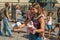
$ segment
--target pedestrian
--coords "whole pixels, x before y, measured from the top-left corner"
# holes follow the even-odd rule
[[[9,3],[7,2],[6,1],[5,6],[2,10],[2,14],[5,14],[3,16],[3,20],[4,28],[3,26],[2,36],[5,36],[6,34],[6,30],[11,38],[12,34],[12,32],[9,25],[9,21],[11,21],[11,20],[9,16]]]
[[[12,2],[11,7],[12,19],[16,20],[15,19],[15,17],[16,5],[15,6]]]
[[[14,31],[18,31],[19,33],[20,29],[20,26],[22,22],[22,12],[20,8],[21,8],[19,4],[17,4],[16,7],[16,11],[15,15],[16,19],[16,23],[17,25],[15,29],[14,27]]]
[[[47,24],[48,32],[48,38],[50,38],[50,36],[52,28],[52,15],[53,13],[52,12],[48,12],[47,20]]]
[[[26,22],[27,24],[30,19],[31,20],[32,13],[31,15],[32,11],[32,5],[29,5],[29,7],[27,13],[26,21],[28,21]]]
[[[32,9],[33,10],[33,13],[32,13],[33,15],[31,19],[33,21],[33,24],[36,29],[35,30],[32,30],[32,33],[29,33],[28,39],[29,38],[29,40],[43,40],[43,34],[42,33],[44,33],[44,17],[41,14],[42,14],[42,10],[40,6],[38,3],[35,3],[32,5],[33,8]],[[31,29],[33,29],[32,27]],[[33,33],[34,32],[34,33]]]
[[[21,24],[22,20],[22,13],[21,8],[19,4],[17,4],[16,7],[16,21],[20,22]]]

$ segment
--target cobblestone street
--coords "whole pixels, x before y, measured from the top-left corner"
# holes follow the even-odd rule
[[[0,40],[28,40],[28,36],[26,32],[26,27],[22,29],[21,29],[20,33],[15,32],[14,31],[12,36],[14,37],[7,37],[9,36],[4,37],[0,36]],[[55,33],[52,32],[51,35],[51,39],[48,39],[47,36],[47,30],[45,34],[46,38],[45,36],[46,40],[58,40],[56,38],[58,37],[56,36],[58,31],[58,30],[57,28]],[[11,23],[10,21],[10,26],[12,30],[11,24],[12,26],[13,22]],[[3,24],[2,23],[2,25],[3,25]]]

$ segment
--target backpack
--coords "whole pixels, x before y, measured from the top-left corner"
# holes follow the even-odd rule
[[[5,17],[4,10],[5,12],[5,8],[2,8],[0,11],[0,21]]]

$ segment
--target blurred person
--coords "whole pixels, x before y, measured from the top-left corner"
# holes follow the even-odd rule
[[[9,3],[7,1],[5,4],[5,8],[1,10],[2,12],[3,15],[4,13],[3,17],[3,21],[4,27],[3,26],[2,36],[5,36],[6,34],[6,30],[11,38],[12,34],[12,32],[9,26],[9,22],[7,21],[11,21],[10,17],[9,16]],[[4,10],[4,11],[3,12],[3,10]]]
[[[20,7],[20,5],[18,3],[16,6],[16,21],[21,22],[22,22],[22,13]]]
[[[31,15],[32,11],[32,5],[29,5],[28,12],[27,11],[27,16],[26,20],[27,22],[31,20],[32,14]]]
[[[53,13],[52,12],[48,12],[47,20],[47,24],[48,32],[48,38],[50,38],[50,36],[52,29],[52,15]]]
[[[15,4],[14,6],[12,2],[11,7],[12,19],[15,19],[15,13],[16,9]]]
[[[17,25],[15,29],[13,30],[16,31],[20,31],[20,26],[22,22],[22,13],[20,8],[21,8],[19,4],[17,4],[16,7],[16,11],[15,15],[16,19],[16,25]],[[15,26],[15,24],[12,25]]]
[[[36,29],[32,31],[35,33],[33,34],[34,33],[29,33],[29,40],[43,40],[44,27],[44,23],[45,25],[44,20],[44,19],[42,15],[41,16],[42,11],[39,4],[37,3],[36,3],[32,5],[33,9],[32,7],[33,13],[33,15],[31,19],[33,22],[33,24]],[[33,28],[32,27],[32,29],[33,29]]]

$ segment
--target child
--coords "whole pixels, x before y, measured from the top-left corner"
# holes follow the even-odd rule
[[[18,22],[12,25],[13,29],[13,31],[18,32],[20,32],[20,29],[25,27],[27,25],[23,22],[19,23],[21,22]]]
[[[18,23],[12,24],[13,30],[14,31],[19,32],[20,31],[20,27],[21,23],[20,22],[16,22]]]
[[[16,30],[20,30],[19,26],[21,25],[22,19],[22,13],[20,8],[21,8],[19,4],[17,4],[16,7],[16,11],[15,15],[17,23],[16,22],[17,26],[16,28],[18,29]]]
[[[48,21],[47,25],[48,29],[48,38],[50,38],[50,34],[52,29],[52,12],[48,12]]]

